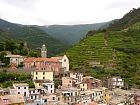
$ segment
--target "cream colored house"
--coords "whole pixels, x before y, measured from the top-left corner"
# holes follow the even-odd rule
[[[53,72],[49,71],[37,70],[36,69],[33,73],[33,80],[48,80],[53,81]]]
[[[22,63],[23,63],[25,57],[24,57],[20,55],[8,55],[4,57],[10,58],[10,64],[15,64],[17,66]]]
[[[53,81],[53,73],[54,72],[50,71],[36,70],[32,72],[33,78],[34,83],[36,88],[40,87],[41,85],[42,87],[42,83],[47,83],[51,81]]]
[[[60,60],[58,61],[62,63],[62,68],[64,72],[67,71],[69,71],[69,60],[67,56],[65,54],[64,56],[56,57],[52,57],[52,58]]]

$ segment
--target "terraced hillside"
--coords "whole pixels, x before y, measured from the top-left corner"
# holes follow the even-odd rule
[[[100,78],[105,77],[112,75],[118,75],[122,77],[132,85],[132,84],[133,83],[138,86],[140,86],[140,79],[138,74],[140,74],[140,27],[140,23],[138,23],[126,29],[119,31],[113,31],[99,32],[94,34],[89,35],[78,44],[73,47],[66,52],[66,53],[70,59],[70,63],[71,67],[72,70],[83,69],[83,67],[85,71],[93,74],[93,76]],[[130,81],[133,81],[132,83]]]
[[[105,35],[106,37],[105,33],[99,33],[92,36],[89,36],[89,37],[83,40],[77,45],[72,48],[65,53],[71,58],[71,61],[72,69],[74,69],[84,66],[88,67],[86,66],[92,66],[92,62],[100,62],[100,64],[106,66],[107,68],[107,64],[112,61],[114,60],[115,61],[114,57],[112,56],[114,56],[114,52],[113,48],[111,48],[108,44],[108,41],[106,40]],[[109,42],[110,44],[112,41]]]

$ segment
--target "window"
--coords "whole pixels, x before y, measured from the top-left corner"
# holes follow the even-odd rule
[[[66,59],[64,59],[64,62],[66,62]]]
[[[45,99],[44,102],[47,102],[47,99]]]
[[[38,75],[37,71],[36,74],[37,75]]]
[[[45,72],[43,72],[43,75],[45,75]]]
[[[17,88],[20,89],[20,87]]]
[[[23,88],[26,89],[26,87]]]
[[[51,92],[52,94],[52,89]]]
[[[51,87],[52,89],[52,84]]]
[[[71,81],[68,82],[71,83]]]
[[[75,92],[75,96],[77,96],[77,92]]]
[[[42,78],[45,79],[45,77]]]
[[[26,92],[24,92],[24,96],[26,96]]]
[[[60,101],[60,98],[58,98],[58,101]]]
[[[55,100],[55,97],[52,97],[52,100]]]
[[[17,93],[20,94],[20,92]]]
[[[35,96],[35,100],[37,98],[36,94]]]
[[[38,79],[37,76],[36,79]]]
[[[35,90],[33,90],[33,93],[35,93]]]
[[[33,96],[31,96],[31,99],[33,99]]]

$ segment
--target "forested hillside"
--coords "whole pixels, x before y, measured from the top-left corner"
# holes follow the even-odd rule
[[[130,12],[123,16],[123,18],[115,20],[114,21],[112,24],[111,23],[108,29],[118,30],[126,28],[137,22],[140,22],[140,8],[137,9],[133,8]]]
[[[106,28],[109,24],[111,22],[103,22],[103,23],[87,24],[71,25],[56,25],[44,26],[40,26],[42,27],[36,26],[38,27],[46,32],[54,38],[64,43],[71,45],[78,43],[79,41],[80,40],[85,37],[86,33],[91,30],[97,30],[101,28],[102,30],[102,28]]]
[[[17,24],[10,23],[1,19],[0,20],[0,38],[1,36],[0,40],[10,40],[8,39],[20,40],[24,42],[27,42],[29,48],[36,49],[37,49],[41,48],[42,44],[46,44],[48,49],[48,52],[49,56],[55,55],[62,52],[66,49],[68,48],[68,46],[53,38],[45,32],[35,27],[30,26],[26,26]]]

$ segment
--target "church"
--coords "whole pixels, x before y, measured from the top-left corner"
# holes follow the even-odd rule
[[[47,49],[45,44],[43,44],[41,50],[41,57],[35,57],[37,58],[33,57],[29,57],[24,60],[24,68],[27,69],[33,69],[40,70],[49,71],[53,71],[55,75],[59,75],[60,73],[69,71],[69,60],[67,56],[66,55],[54,57],[48,58],[47,55]]]

